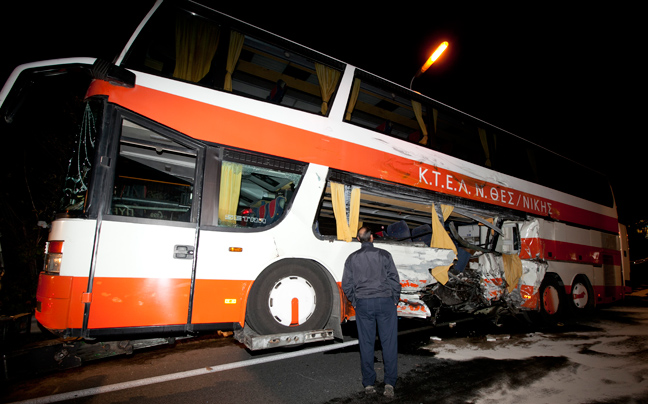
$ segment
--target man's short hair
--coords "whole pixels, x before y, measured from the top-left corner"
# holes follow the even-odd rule
[[[371,241],[372,232],[371,231],[368,227],[364,226],[358,230],[358,239],[362,242],[367,242]]]

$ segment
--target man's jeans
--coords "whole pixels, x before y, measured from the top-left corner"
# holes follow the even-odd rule
[[[374,369],[374,351],[376,332],[377,327],[382,349],[385,376],[384,380],[385,384],[395,385],[397,378],[397,308],[391,297],[379,297],[381,298],[358,299],[355,308],[361,360],[362,379],[363,386],[374,385],[376,378],[376,373]]]

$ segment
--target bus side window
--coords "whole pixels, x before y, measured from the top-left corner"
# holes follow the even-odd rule
[[[360,188],[358,215],[357,220],[358,226],[367,226],[373,231],[375,240],[393,243],[405,243],[417,246],[430,246],[432,234],[431,221],[431,203],[424,200],[410,197],[405,193],[399,193],[399,187],[391,186],[390,192],[385,192],[385,184],[364,180],[360,186],[360,179],[355,185],[346,184],[345,187],[349,193],[353,187]],[[344,240],[344,234],[338,234],[337,218],[334,212],[333,182],[337,182],[334,174],[328,184],[321,201],[314,229],[320,237],[332,239]],[[350,209],[347,205],[347,214],[350,215]],[[353,221],[349,217],[348,222]]]
[[[267,226],[280,220],[292,198],[295,190],[301,178],[301,174],[281,171],[263,167],[227,161],[224,161],[221,168],[218,221],[219,226],[239,228],[255,228]]]
[[[112,215],[151,219],[190,222],[192,205],[196,160],[195,152],[166,137],[124,119],[112,199],[111,210]]]

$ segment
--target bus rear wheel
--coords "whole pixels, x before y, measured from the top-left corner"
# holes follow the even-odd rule
[[[320,329],[324,328],[330,318],[332,307],[332,292],[326,276],[315,264],[306,261],[288,260],[290,261],[276,263],[267,268],[256,280],[251,291],[248,301],[246,320],[249,326],[259,334],[273,334],[294,331],[304,331]]]
[[[594,295],[589,282],[582,277],[578,277],[573,283],[571,293],[571,299],[573,311],[578,315],[587,314],[594,308]]]
[[[540,288],[540,313],[543,320],[549,324],[555,324],[561,320],[563,315],[565,299],[564,289],[560,287],[559,283],[552,277],[545,277]]]

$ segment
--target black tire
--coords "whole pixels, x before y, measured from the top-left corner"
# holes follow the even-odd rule
[[[284,260],[270,266],[259,276],[253,285],[248,301],[246,316],[246,321],[253,330],[262,335],[282,333],[293,331],[304,331],[320,329],[324,328],[330,317],[332,309],[332,291],[327,277],[317,265],[308,261],[296,260]]]
[[[578,276],[573,282],[569,299],[571,303],[572,311],[577,315],[584,315],[589,313],[594,309],[595,303],[594,292],[588,280],[582,276]]]
[[[555,324],[563,319],[566,303],[567,302],[564,289],[556,279],[552,276],[545,276],[539,291],[540,297],[540,315],[544,322],[548,324]]]

